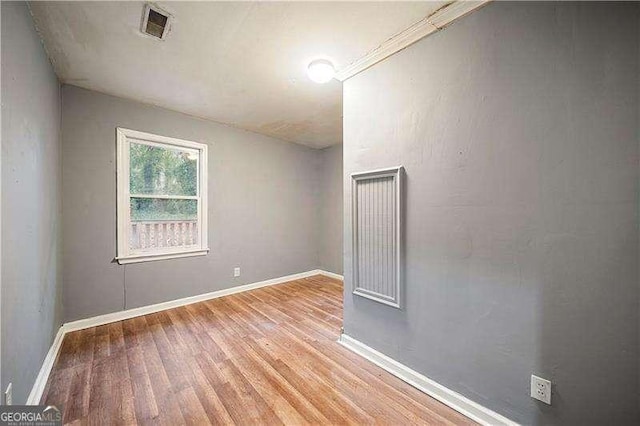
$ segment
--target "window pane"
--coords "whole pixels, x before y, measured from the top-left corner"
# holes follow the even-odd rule
[[[131,198],[130,250],[135,251],[141,251],[160,248],[176,248],[194,246],[199,244],[197,220],[197,200],[156,199],[138,198]]]
[[[197,195],[197,167],[198,155],[196,151],[162,148],[138,143],[130,142],[130,192],[134,194],[157,195],[170,195],[193,196]]]
[[[131,220],[135,221],[164,220],[162,221],[183,220],[197,220],[197,200],[171,199],[159,199],[139,198],[131,197]]]

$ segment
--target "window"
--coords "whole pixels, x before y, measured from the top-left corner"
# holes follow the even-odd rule
[[[145,133],[121,128],[117,128],[117,228],[118,248],[117,259],[120,264],[202,255],[208,253],[207,234],[207,146],[203,144]]]

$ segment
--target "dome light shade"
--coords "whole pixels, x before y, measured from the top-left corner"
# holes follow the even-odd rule
[[[308,67],[307,72],[310,79],[315,82],[320,84],[325,83],[329,81],[334,78],[335,73],[335,69],[333,65],[329,60],[323,59],[319,59],[311,62]]]

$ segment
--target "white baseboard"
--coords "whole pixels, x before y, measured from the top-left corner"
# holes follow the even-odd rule
[[[341,275],[331,272],[323,270],[317,270],[317,273],[332,278],[340,280],[344,280],[344,279],[343,275]]]
[[[26,402],[27,405],[39,405],[43,393],[56,358],[62,343],[65,332],[61,326],[58,331],[50,348],[43,362],[43,364],[40,370],[29,395]]]
[[[338,341],[343,346],[380,367],[414,387],[482,425],[516,425],[518,424],[497,413],[432,380],[353,338],[343,333]]]
[[[27,400],[27,405],[35,405],[39,403],[63,340],[66,333],[128,319],[177,307],[264,287],[283,283],[316,275],[325,275],[332,278],[341,277],[335,274],[316,269],[309,271],[225,289],[203,294],[141,307],[92,317],[63,324],[60,328],[48,352]]]
[[[121,311],[97,316],[66,323],[63,326],[66,332],[70,332],[132,318],[203,301],[230,295],[263,287],[273,285],[321,274],[329,276],[328,273],[324,273],[318,269],[305,272],[281,277],[253,283],[193,296]]]

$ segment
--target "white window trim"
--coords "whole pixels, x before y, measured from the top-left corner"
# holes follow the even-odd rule
[[[207,211],[208,207],[207,194],[207,176],[208,148],[205,144],[157,135],[118,127],[116,131],[117,135],[117,254],[116,259],[119,264],[125,264],[206,255],[209,251],[208,242]],[[198,186],[198,195],[194,197],[183,197],[187,199],[199,198],[198,208],[199,228],[199,248],[192,247],[146,253],[129,253],[130,210],[129,163],[129,145],[131,139],[136,139],[152,145],[156,143],[199,151]],[[156,196],[152,198],[164,198],[161,196]],[[171,196],[166,198],[183,198]]]

